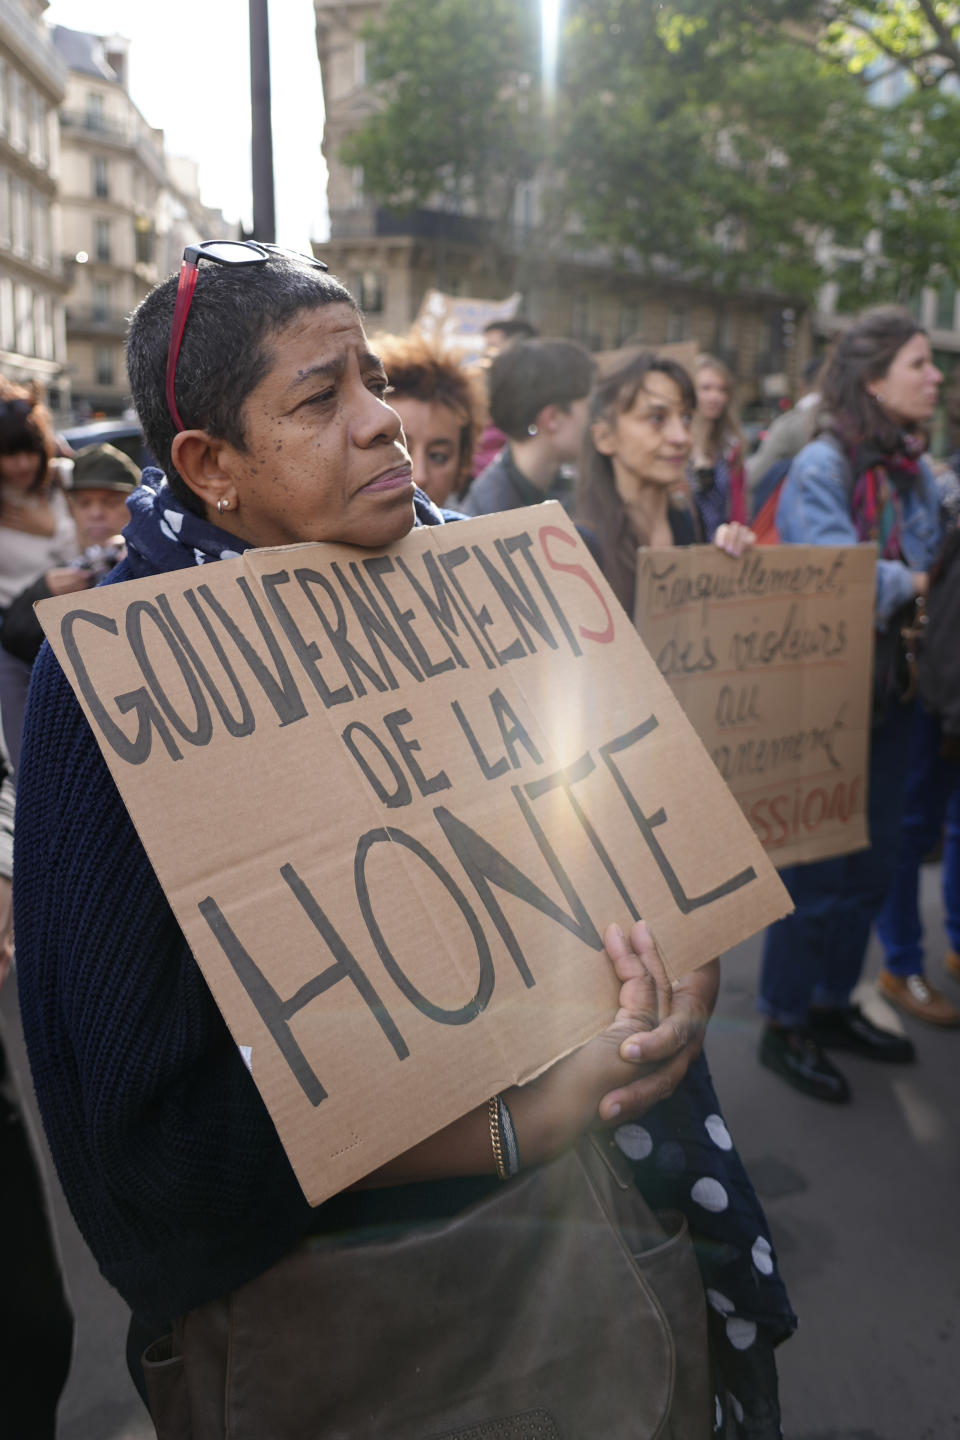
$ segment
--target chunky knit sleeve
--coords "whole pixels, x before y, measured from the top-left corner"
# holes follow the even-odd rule
[[[178,1313],[250,1278],[280,1257],[310,1226],[312,1217],[273,1126],[165,899],[84,716],[51,650],[45,645],[37,662],[25,723],[15,835],[15,926],[21,1011],[37,1095],[54,1159],[77,1223],[107,1277],[139,1313],[157,1319]]]

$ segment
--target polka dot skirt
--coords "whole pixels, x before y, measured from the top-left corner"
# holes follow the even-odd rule
[[[652,1208],[679,1210],[686,1216],[705,1287],[708,1306],[708,1325],[715,1390],[715,1435],[726,1440],[780,1440],[781,1434],[774,1347],[793,1332],[797,1322],[779,1273],[764,1212],[723,1119],[705,1057],[699,1057],[674,1095],[644,1115],[642,1123],[624,1124],[615,1133],[618,1146],[633,1163],[635,1182]]]

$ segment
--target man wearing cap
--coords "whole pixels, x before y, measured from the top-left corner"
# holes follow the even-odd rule
[[[37,601],[90,587],[124,555],[121,531],[129,518],[125,501],[140,482],[140,470],[126,455],[107,443],[83,447],[74,457],[72,473],[65,483],[67,500],[76,529],[78,557],[70,566],[51,569],[21,592],[3,613],[0,642],[8,652],[32,665],[45,637],[33,609]]]

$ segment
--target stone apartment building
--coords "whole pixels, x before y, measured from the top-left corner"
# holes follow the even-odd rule
[[[184,245],[227,230],[219,213],[201,204],[195,163],[165,154],[163,131],[149,126],[128,92],[128,42],[121,37],[102,37],[57,26],[51,32],[53,44],[66,69],[66,97],[60,113],[64,268],[69,287],[66,305],[66,339],[72,377],[73,409],[78,418],[92,414],[120,416],[129,404],[124,356],[127,316],[159,278],[177,269]]]
[[[365,195],[362,173],[338,159],[343,140],[370,114],[376,102],[367,81],[362,28],[383,9],[382,0],[314,0],[326,116],[323,148],[329,173],[330,240],[314,248],[361,301],[371,329],[405,330],[415,317],[425,292],[432,285],[448,293],[498,299],[516,288],[523,293],[522,312],[544,333],[575,338],[594,350],[611,350],[636,337],[653,344],[690,339],[724,359],[738,377],[743,402],[765,403],[792,390],[810,352],[809,322],[806,312],[788,297],[758,293],[725,297],[672,279],[614,269],[601,253],[578,247],[574,237],[560,258],[534,264],[525,242],[536,195],[521,195],[511,234],[499,243],[513,261],[513,281],[492,290],[484,257],[490,243],[484,218],[425,209],[398,218]]]
[[[55,409],[69,396],[64,321],[65,279],[62,272],[58,194],[59,155],[57,110],[66,90],[65,68],[48,37],[43,18],[48,0],[0,0],[0,369],[5,376],[21,382],[38,381]]]

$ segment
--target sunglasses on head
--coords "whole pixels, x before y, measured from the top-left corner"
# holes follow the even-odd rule
[[[182,421],[175,399],[176,368],[184,331],[196,285],[200,260],[207,260],[220,265],[231,266],[260,265],[277,256],[298,261],[323,271],[328,269],[325,262],[265,242],[230,240],[213,240],[186,247],[183,252],[167,357],[165,384],[166,399],[170,415],[178,432],[187,428]]]

